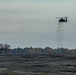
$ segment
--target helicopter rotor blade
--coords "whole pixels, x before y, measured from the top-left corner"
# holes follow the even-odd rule
[[[57,17],[55,18],[60,19],[62,17]]]
[[[68,16],[64,17],[62,18],[68,18]]]
[[[68,16],[64,17],[56,17],[57,19],[64,18],[68,18]]]

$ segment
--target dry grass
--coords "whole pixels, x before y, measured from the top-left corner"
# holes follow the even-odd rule
[[[5,72],[3,73],[4,72],[0,73],[0,75],[20,75],[18,73],[10,72]]]

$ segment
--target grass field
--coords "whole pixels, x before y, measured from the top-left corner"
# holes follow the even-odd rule
[[[66,56],[58,56],[44,55],[1,55],[0,58],[0,75],[76,75],[76,61],[75,57],[74,59],[70,58],[66,58]]]

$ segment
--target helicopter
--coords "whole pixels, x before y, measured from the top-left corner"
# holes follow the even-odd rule
[[[69,17],[55,17],[59,19],[58,22],[61,23],[66,22],[67,24],[67,18]]]

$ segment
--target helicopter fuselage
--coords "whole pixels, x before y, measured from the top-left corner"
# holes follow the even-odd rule
[[[65,18],[61,18],[59,21],[59,23],[63,22],[61,23],[66,22],[67,22],[67,18],[63,19]]]

